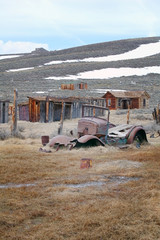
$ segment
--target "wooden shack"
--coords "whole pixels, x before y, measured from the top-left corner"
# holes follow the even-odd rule
[[[0,123],[8,123],[8,119],[9,107],[9,100],[0,100]]]
[[[141,109],[148,108],[149,106],[149,98],[150,98],[149,94],[145,91],[135,91],[117,90],[110,90],[112,91],[107,91],[107,93],[102,97],[106,99],[106,108],[107,106],[110,110],[121,109],[127,109],[128,107],[131,109]]]
[[[80,118],[82,115],[82,104],[86,103],[88,104],[92,104],[105,107],[106,106],[105,99],[103,98],[81,98],[77,97],[59,98],[52,97],[46,96],[48,97],[28,97],[29,101],[28,104],[19,104],[19,118],[20,120],[24,120],[32,122],[49,122],[60,121],[61,117],[62,111],[64,111],[64,119]],[[97,109],[95,115],[99,116],[104,114],[104,112],[105,111]],[[93,114],[90,109],[87,109],[85,115],[89,115]]]

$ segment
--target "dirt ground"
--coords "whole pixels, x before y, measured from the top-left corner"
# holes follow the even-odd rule
[[[133,145],[126,149],[120,149],[116,147],[103,146],[83,149],[61,149],[57,152],[53,148],[51,153],[40,152],[38,148],[42,147],[41,138],[42,135],[48,135],[51,137],[57,134],[59,123],[33,123],[18,121],[18,129],[23,138],[9,138],[0,142],[0,235],[2,240],[65,240],[63,239],[75,240],[156,240],[160,239],[160,176],[159,172],[160,166],[160,138],[154,129],[158,129],[149,115],[145,115],[144,120],[138,120],[135,116],[131,116],[130,123],[142,124],[147,130],[148,144],[142,146],[138,149]],[[64,123],[63,133],[69,135],[72,129],[76,137],[77,120],[65,120]],[[126,114],[117,115],[114,111],[109,120],[114,123],[126,123]],[[81,169],[81,165],[84,158],[90,159],[92,165],[88,168]],[[11,123],[0,125],[1,130],[9,131]],[[149,137],[154,133],[154,138]]]

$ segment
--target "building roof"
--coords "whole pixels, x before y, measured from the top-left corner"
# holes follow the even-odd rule
[[[44,96],[37,96],[33,97],[29,96],[27,97],[30,98],[36,101],[45,101],[49,100],[47,101],[58,102],[73,102],[77,101],[90,100],[94,100],[99,99],[103,100],[102,96],[101,98],[91,97],[84,97],[86,98],[82,97],[60,97]]]
[[[28,105],[28,101],[24,102],[22,102],[17,105],[19,106],[23,106]]]
[[[0,102],[10,102],[10,100],[9,99],[3,100],[5,99],[0,99]]]
[[[147,98],[150,98],[149,94],[145,91],[135,91],[119,90],[110,90],[112,91],[107,91],[107,93],[102,97],[105,97],[108,92],[112,94],[114,97],[119,98],[138,98],[145,95]]]

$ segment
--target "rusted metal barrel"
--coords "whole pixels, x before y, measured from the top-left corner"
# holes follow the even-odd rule
[[[81,163],[80,167],[81,169],[88,168],[92,167],[92,160],[88,158],[83,158],[81,159]]]
[[[88,86],[86,82],[85,85],[85,89],[88,89]]]
[[[45,146],[48,142],[49,144],[49,136],[41,136],[42,145]]]

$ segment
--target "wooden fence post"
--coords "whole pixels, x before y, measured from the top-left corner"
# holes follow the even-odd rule
[[[49,97],[47,95],[46,100],[46,123],[50,122],[49,121]]]
[[[160,123],[160,116],[159,103],[157,106],[157,123]]]
[[[62,108],[61,113],[60,126],[58,130],[58,134],[61,134],[62,132],[63,127],[63,123],[65,115],[65,102],[62,101]]]
[[[15,136],[17,132],[17,104],[18,92],[16,88],[14,91],[14,100],[13,107],[12,122],[12,135]]]
[[[130,112],[130,106],[128,102],[128,107],[127,120],[127,124],[129,124]]]
[[[95,117],[95,115],[96,111],[94,107],[93,108],[93,117]]]

